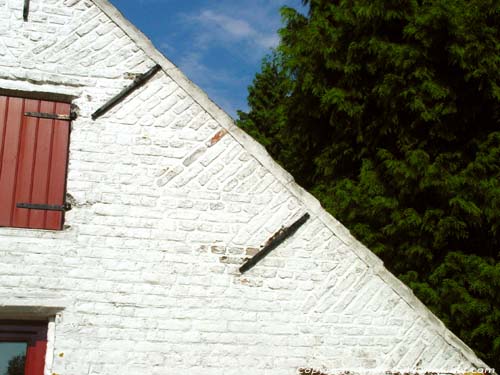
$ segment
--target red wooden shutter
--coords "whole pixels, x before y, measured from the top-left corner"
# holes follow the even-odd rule
[[[64,212],[21,208],[15,206],[20,203],[38,204],[60,206],[64,204],[68,155],[70,121],[25,116],[25,112],[38,112],[70,116],[70,104],[57,102],[0,96],[0,226],[57,230],[63,228]]]

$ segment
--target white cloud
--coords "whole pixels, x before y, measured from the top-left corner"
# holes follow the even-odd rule
[[[280,19],[277,13],[277,5],[267,0],[257,0],[250,6],[244,6],[240,3],[221,1],[215,6],[205,8],[194,13],[184,14],[184,19],[191,30],[197,30],[195,34],[197,48],[207,49],[215,45],[226,49],[237,48],[237,52],[246,58],[258,55],[258,60],[272,48],[276,47],[280,41],[277,31],[280,25]]]
[[[212,36],[216,39],[232,39],[235,41],[245,41],[250,43],[254,43],[263,48],[267,49],[272,48],[277,46],[279,42],[279,37],[275,29],[267,30],[259,30],[250,24],[251,19],[245,19],[227,15],[221,13],[217,13],[213,10],[203,10],[198,16],[194,17],[197,20],[208,30],[212,30]],[[225,33],[221,35],[213,31],[214,26],[216,28]],[[271,22],[266,22],[268,27]]]
[[[166,54],[167,55],[169,55],[176,52],[176,48],[172,45],[171,44],[166,42],[167,41],[161,41],[159,45],[160,50]]]
[[[279,43],[280,40],[279,35],[274,33],[275,34],[271,34],[265,35],[267,34],[261,34],[257,36],[256,42],[261,46],[267,49],[275,48]]]
[[[192,52],[182,57],[179,61],[179,68],[192,80],[202,87],[216,103],[226,110],[231,116],[236,117],[236,109],[246,108],[246,101],[233,94],[246,83],[245,79],[230,72],[223,67],[219,69],[209,67],[203,63],[203,54],[196,52]]]
[[[160,47],[179,67],[191,79],[199,85],[229,113],[234,116],[237,108],[246,108],[247,89],[263,57],[279,44],[279,37],[277,30],[282,26],[279,11],[280,6],[300,4],[301,0],[195,0],[192,6],[183,8],[184,10],[171,15],[170,34],[164,37],[165,43],[159,42]],[[160,0],[140,0],[144,1],[162,1]]]
[[[243,39],[247,38],[252,37],[258,33],[256,31],[246,20],[233,18],[223,14],[218,14],[211,10],[204,10],[195,18],[204,24],[209,27],[214,26],[219,27],[223,31],[229,33],[229,35],[237,39]]]
[[[209,67],[204,63],[205,57],[203,53],[194,51],[187,54],[181,57],[178,62],[179,67],[189,78],[203,86],[216,82],[220,84],[229,85],[238,85],[244,82],[240,77],[232,75],[226,66],[221,66],[219,70],[213,67]]]

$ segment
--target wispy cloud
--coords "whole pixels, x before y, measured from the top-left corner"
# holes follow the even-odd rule
[[[171,44],[166,42],[167,41],[162,41],[159,45],[158,47],[162,50],[162,52],[168,55],[172,54],[176,52],[176,48]]]
[[[231,116],[236,117],[236,109],[246,109],[246,102],[240,93],[242,88],[247,84],[249,77],[243,76],[236,71],[229,69],[225,66],[215,67],[207,65],[204,61],[204,57],[203,53],[197,52],[191,52],[181,57],[178,62],[179,67],[188,77],[206,90],[210,97],[230,114]]]
[[[207,9],[192,18],[207,31],[211,30],[208,36],[213,40],[217,40],[226,41],[230,40],[234,42],[243,42],[251,44],[255,44],[262,48],[267,49],[274,47],[278,44],[279,40],[278,36],[274,30],[268,30],[264,31],[256,29],[256,27],[250,24],[250,20],[221,13],[216,13],[216,11],[210,9]],[[204,32],[205,40],[208,34]]]
[[[204,55],[200,52],[193,51],[181,57],[178,63],[181,70],[185,73],[192,79],[202,85],[208,84],[212,82],[217,82],[226,85],[234,85],[241,84],[241,78],[235,77],[225,66],[219,68],[219,69],[207,66],[204,62]]]
[[[223,0],[215,4],[187,13],[183,15],[184,26],[195,30],[194,35],[198,47],[204,49],[216,46],[220,48],[231,49],[238,55],[245,59],[258,57],[258,61],[267,53],[279,44],[279,37],[277,31],[280,26],[280,17],[278,11],[279,6],[283,5],[285,0],[274,1],[266,0],[254,0],[251,6],[242,2]]]
[[[187,76],[199,85],[234,117],[237,108],[246,108],[247,87],[251,82],[263,57],[279,44],[279,37],[277,31],[281,26],[279,8],[284,5],[300,5],[301,0],[220,0],[216,1],[206,0],[192,0],[194,3],[183,3],[175,14],[171,13],[168,18],[170,32],[157,42],[163,52],[174,61]],[[161,0],[139,0],[146,2],[153,2]],[[169,2],[173,0],[163,0]]]
[[[211,10],[204,10],[195,18],[203,23],[207,26],[211,26],[213,25],[219,27],[230,35],[236,38],[244,38],[253,37],[256,33],[255,29],[245,20],[241,19],[234,18],[223,14],[218,14]]]

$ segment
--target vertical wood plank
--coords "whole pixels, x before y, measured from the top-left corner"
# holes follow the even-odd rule
[[[66,175],[68,159],[68,152],[70,129],[70,122],[66,121],[54,121],[53,139],[51,160],[50,181],[48,192],[48,204],[53,205],[63,205],[65,200],[66,180]],[[62,229],[64,213],[60,212],[50,211],[47,212],[46,229]],[[70,115],[70,105],[65,103],[57,103],[55,110],[57,114]]]
[[[0,176],[2,172],[2,166],[3,154],[5,138],[7,114],[8,98],[5,96],[0,96]]]
[[[36,118],[24,116],[22,125],[17,176],[15,203],[27,202],[31,202],[32,197],[34,168],[35,160],[35,151],[37,143],[38,119]],[[16,227],[29,227],[29,218],[32,210],[20,209],[14,207],[12,225]],[[24,111],[31,111],[35,112],[39,111],[40,100],[26,100],[25,101]]]
[[[50,171],[51,156],[52,148],[54,121],[49,119],[39,119],[37,143],[35,153],[35,162],[33,178],[33,190],[31,203],[40,204],[47,204],[47,199]],[[47,212],[42,210],[31,210],[29,226],[31,228],[45,229]],[[46,101],[41,101],[40,106],[40,112],[54,113],[55,107],[55,103]]]
[[[20,140],[21,126],[23,118],[23,112],[24,100],[19,98],[9,98],[7,107],[6,124],[5,128],[3,152],[1,163],[2,163],[2,172],[0,176],[0,226],[12,226],[12,216],[15,204],[14,200],[16,187],[16,178]]]

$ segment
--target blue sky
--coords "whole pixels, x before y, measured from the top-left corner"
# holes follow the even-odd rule
[[[262,59],[280,41],[277,32],[281,25],[280,8],[284,5],[302,9],[301,0],[115,0],[110,1],[133,23],[152,40],[155,45],[194,82],[207,92],[210,98],[235,118],[237,109],[247,110],[246,100],[248,87],[259,70]]]

